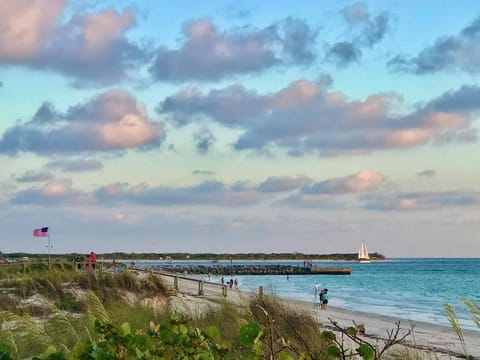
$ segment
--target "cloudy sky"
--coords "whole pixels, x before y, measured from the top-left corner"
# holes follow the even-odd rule
[[[0,222],[0,252],[46,252],[46,239],[32,237],[32,229],[49,225],[54,252],[120,251],[131,252],[304,252],[313,253],[356,252],[361,241],[366,239],[369,249],[393,257],[480,257],[480,156],[478,138],[480,103],[480,5],[477,0],[413,1],[296,1],[208,1],[157,2],[137,0],[18,0],[0,2]]]

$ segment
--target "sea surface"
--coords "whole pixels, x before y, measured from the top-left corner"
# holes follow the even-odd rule
[[[240,289],[257,292],[259,286],[263,286],[265,292],[273,293],[281,297],[314,302],[314,283],[318,282],[320,288],[328,288],[330,296],[329,305],[341,308],[381,315],[392,316],[397,318],[445,325],[449,324],[443,309],[444,304],[449,304],[454,307],[463,328],[478,330],[461,298],[465,298],[480,303],[480,259],[429,258],[425,259],[393,259],[363,264],[356,262],[314,261],[312,266],[325,267],[352,267],[352,275],[290,275],[288,279],[283,275],[267,275],[234,276],[238,279]],[[277,264],[297,266],[303,266],[303,261],[287,261],[251,262],[233,261],[233,264]],[[157,262],[138,262],[137,266],[166,264],[162,261]],[[209,262],[174,262],[170,265],[181,264],[209,264]],[[220,282],[220,278],[211,276],[210,281]],[[220,265],[230,264],[230,261],[219,261]],[[204,275],[203,279],[208,280],[208,275]],[[231,277],[226,276],[226,281]]]

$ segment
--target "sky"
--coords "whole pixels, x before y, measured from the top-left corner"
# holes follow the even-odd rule
[[[82,252],[260,252],[355,253],[364,239],[371,253],[377,251],[389,257],[480,257],[480,156],[478,140],[480,100],[480,5],[477,0],[413,1],[296,1],[237,1],[179,2],[130,0],[0,0],[0,252],[47,253],[47,239],[31,236],[34,228],[49,226],[53,253]]]

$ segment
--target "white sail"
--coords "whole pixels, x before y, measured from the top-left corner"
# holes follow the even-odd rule
[[[358,258],[360,262],[370,262],[370,260],[368,252],[365,241],[363,241],[358,253]]]

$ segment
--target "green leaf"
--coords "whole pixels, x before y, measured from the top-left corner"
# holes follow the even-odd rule
[[[370,345],[366,344],[362,344],[359,346],[360,347],[356,349],[359,355],[361,355],[364,360],[374,360],[375,356],[375,352]]]
[[[331,331],[323,331],[321,334],[323,340],[327,341],[329,342],[334,340],[335,338],[335,334]]]
[[[357,332],[357,328],[355,327],[351,327],[347,328],[347,334],[351,336],[356,336]]]
[[[11,359],[11,351],[9,347],[5,344],[4,343],[0,343],[0,360],[7,360]]]
[[[128,322],[124,322],[124,323],[120,325],[119,330],[119,334],[124,337],[131,333],[131,327],[129,323]]]
[[[173,339],[172,343],[178,345],[182,342],[182,337],[179,335],[175,335]]]
[[[11,357],[10,351],[9,349],[5,347],[4,349],[3,346],[0,350],[0,360],[9,360],[13,359]]]
[[[218,340],[220,337],[220,331],[214,326],[210,326],[206,328],[204,332],[207,337],[213,340]]]
[[[295,359],[291,356],[282,351],[283,352],[280,352],[279,356],[279,360],[291,360]]]
[[[341,353],[339,348],[335,345],[331,345],[327,347],[327,351],[328,355],[332,357],[339,358],[341,357]]]
[[[186,335],[188,332],[188,330],[186,326],[182,324],[179,327],[179,334],[184,335]]]
[[[47,357],[57,352],[56,348],[54,347],[56,346],[50,345],[49,345],[45,351],[45,354]]]
[[[171,328],[170,328],[166,326],[162,326],[160,329],[159,333],[162,339],[167,340],[168,338],[169,340],[172,335],[172,333]]]
[[[249,347],[253,346],[255,342],[255,340],[259,334],[261,330],[259,325],[253,322],[246,325],[240,329],[240,333],[238,337],[238,340],[241,345]]]
[[[136,348],[135,347],[135,351],[136,359],[140,359],[144,358],[144,354],[140,349]]]

